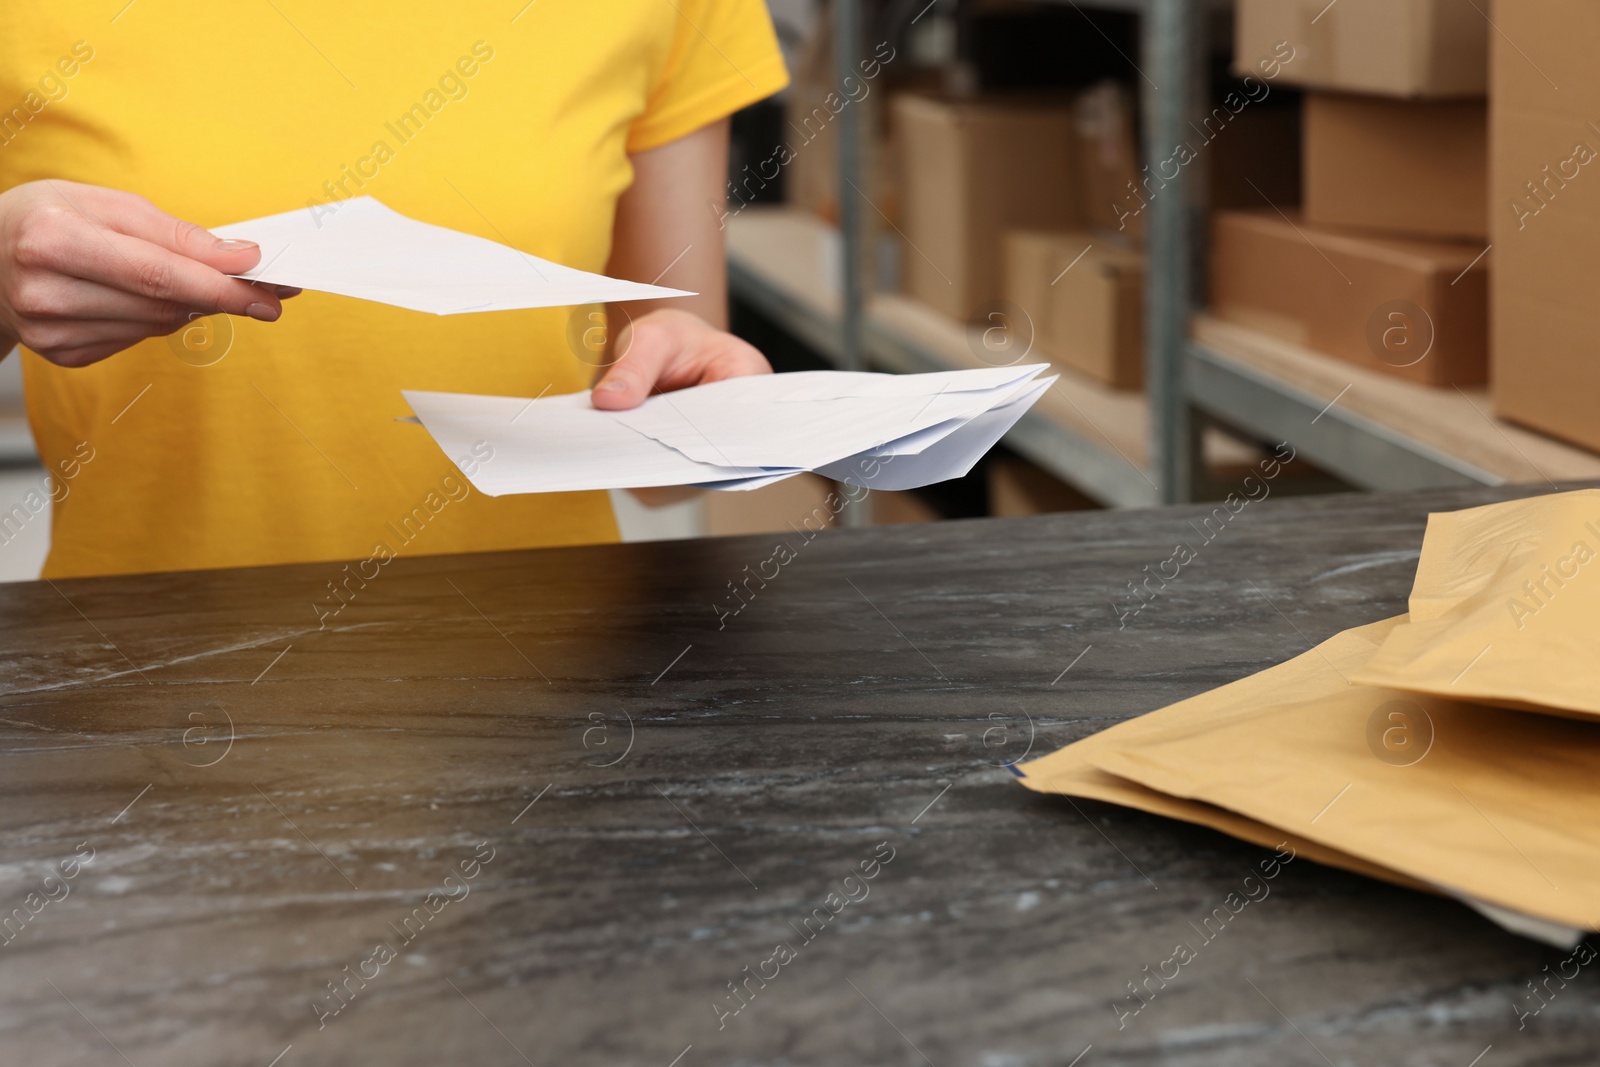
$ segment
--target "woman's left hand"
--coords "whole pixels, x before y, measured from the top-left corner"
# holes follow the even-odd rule
[[[772,373],[771,365],[757,349],[727,332],[716,329],[696,314],[678,309],[659,308],[635,319],[616,336],[615,361],[592,389],[593,407],[605,410],[624,410],[638,406],[650,395],[740,376]]]

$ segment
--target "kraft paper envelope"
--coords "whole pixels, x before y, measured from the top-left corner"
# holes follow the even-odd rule
[[[1569,949],[1581,940],[1583,931],[1536,918],[1421,882],[1400,873],[1215,806],[1164,794],[1100,770],[1088,762],[1087,754],[1101,734],[1075,744],[1029,766],[1030,772],[1022,783],[1036,792],[1081,797],[1107,802],[1214,829],[1253,844],[1275,849],[1287,845],[1296,857],[1339,868],[1415,890],[1452,895],[1502,927],[1521,935]]]
[[[1410,622],[1396,627],[1352,680],[1456,699],[1577,717],[1600,717],[1600,502],[1600,489],[1541,496],[1430,516],[1410,603]]]
[[[1092,796],[1196,822],[1265,845],[1287,842],[1313,860],[1458,897],[1515,931],[1559,943],[1572,943],[1577,929],[1600,929],[1600,829],[1586,819],[1600,797],[1600,729],[1591,724],[1416,696],[1345,681],[1404,618],[1351,630],[1278,667],[1123,724],[1022,767],[1024,784],[1039,791]]]
[[[1022,784],[1035,792],[1082,797],[1107,802],[1210,828],[1263,847],[1276,848],[1286,845],[1293,849],[1295,856],[1421,890],[1432,889],[1426,884],[1307,839],[1216,806],[1164,794],[1098,769],[1089,760],[1090,743],[1107,735],[1100,734],[1027,765]]]

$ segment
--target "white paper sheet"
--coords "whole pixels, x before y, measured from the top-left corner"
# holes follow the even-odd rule
[[[441,315],[691,296],[683,291],[616,280],[553,263],[491,240],[410,219],[370,197],[362,197],[213,228],[218,237],[256,241],[262,248],[261,265],[240,277],[353,297]]]
[[[844,374],[829,372],[741,377],[651,398],[638,408],[616,415],[621,422],[704,463],[753,467],[798,466],[816,469],[954,420],[967,420],[1007,401],[1021,383],[1030,380],[1047,367],[1042,364],[1006,369],[1002,374],[989,369],[964,372],[979,389],[962,388],[950,374],[865,376],[883,380],[866,393],[850,391],[850,382],[840,383],[841,395],[825,399],[815,398],[829,391],[820,376]],[[799,398],[789,392],[788,378],[804,378],[795,387]]]
[[[746,492],[810,469],[839,480],[881,489],[908,489],[964,475],[1036,401],[1055,379],[1033,380],[1039,368],[1022,368],[1020,373],[967,372],[975,377],[952,381],[944,375],[881,376],[899,379],[892,389],[879,383],[833,382],[799,373],[738,380],[756,386],[734,389],[726,381],[653,397],[633,413],[594,410],[588,392],[538,399],[408,391],[404,394],[420,422],[449,457],[483,453],[482,442],[492,446],[494,456],[465,477],[485,495],[682,485]],[[786,462],[742,465],[708,462],[630,427],[629,416],[659,406],[680,418],[676,403],[719,422],[737,410],[751,439],[740,440],[725,426],[718,426],[717,441],[736,451],[762,450],[789,458]],[[840,438],[820,445],[804,433],[817,434],[820,422]],[[869,448],[845,453],[849,440],[868,440]],[[922,412],[907,420],[905,405],[913,401]],[[786,379],[807,399],[792,402]],[[812,463],[802,456],[829,455],[828,463]],[[721,404],[702,401],[706,392],[722,398]],[[817,399],[838,389],[843,395]]]

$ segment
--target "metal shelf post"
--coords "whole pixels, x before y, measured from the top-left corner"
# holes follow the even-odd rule
[[[846,106],[838,113],[838,173],[842,265],[841,280],[842,337],[841,368],[850,371],[863,370],[863,312],[865,299],[863,269],[865,246],[863,199],[867,194],[862,185],[861,162],[861,119],[859,106]],[[835,77],[842,91],[847,79],[858,79],[857,65],[861,51],[862,0],[833,0]]]
[[[1149,0],[1142,17],[1144,132],[1148,206],[1146,277],[1146,390],[1150,411],[1152,466],[1163,504],[1187,502],[1195,496],[1202,457],[1183,372],[1195,286],[1203,181],[1194,163],[1183,167],[1173,160],[1178,146],[1190,140],[1190,121],[1204,92],[1205,14],[1208,6],[1192,0]]]
[[[864,268],[866,237],[862,202],[868,194],[863,187],[861,161],[862,149],[860,104],[844,107],[838,114],[838,160],[841,263],[841,338],[840,367],[847,371],[863,371],[865,289]],[[859,80],[858,62],[861,58],[862,0],[833,0],[835,77],[841,92],[853,80]],[[870,525],[870,496],[843,508],[842,517],[846,527]]]

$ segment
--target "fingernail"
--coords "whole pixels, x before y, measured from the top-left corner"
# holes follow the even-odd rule
[[[215,244],[216,250],[222,252],[236,252],[256,249],[260,247],[253,241],[218,238]]]
[[[259,321],[272,322],[277,320],[280,316],[281,312],[269,305],[262,303],[252,303],[245,309],[248,316]]]
[[[281,298],[290,298],[301,294],[303,291],[300,287],[282,286],[276,287],[276,294]]]
[[[625,391],[627,387],[626,383],[618,379],[608,379],[601,382],[595,387],[596,391],[615,392]]]

